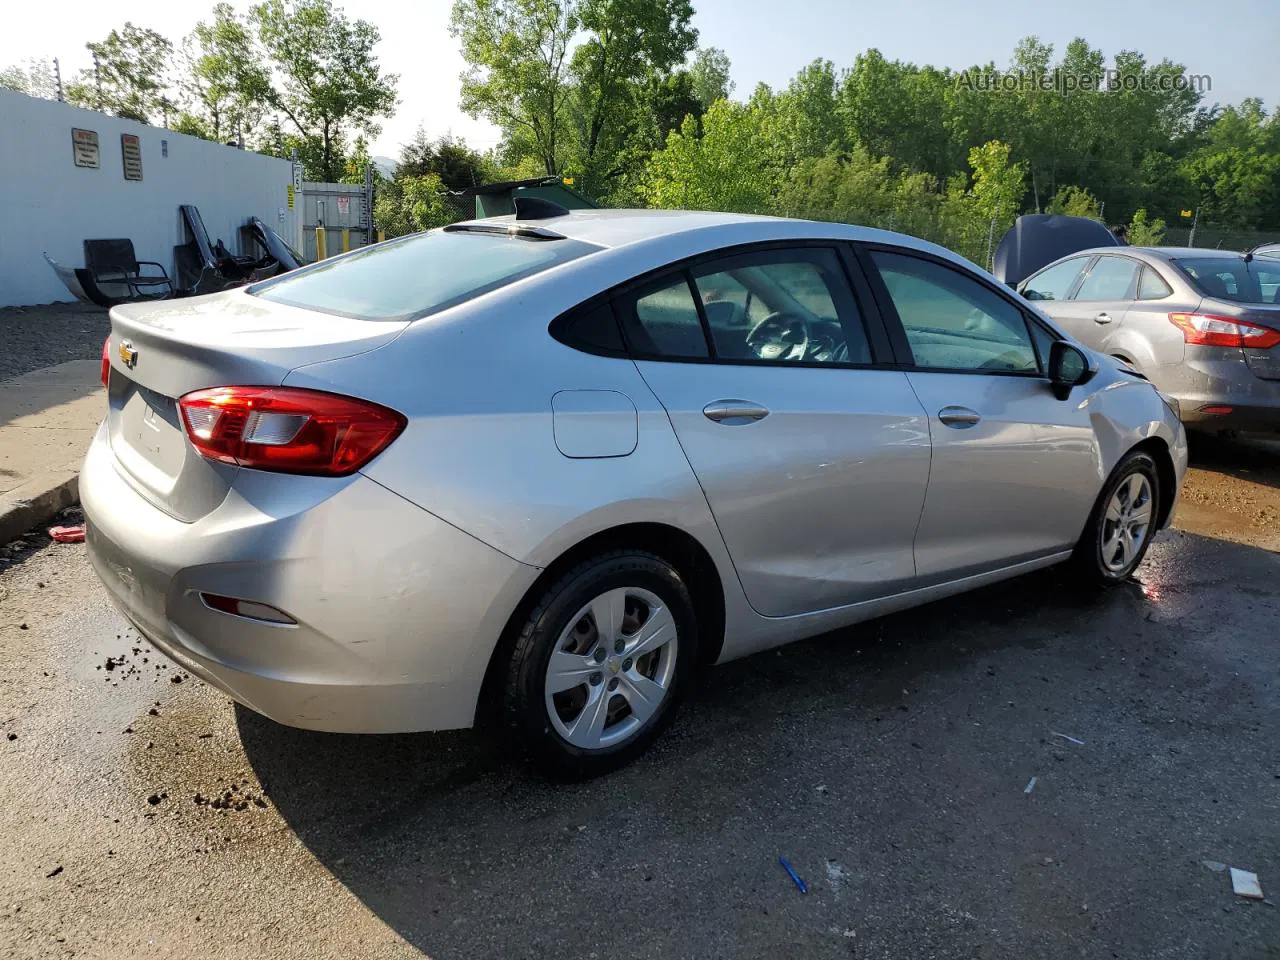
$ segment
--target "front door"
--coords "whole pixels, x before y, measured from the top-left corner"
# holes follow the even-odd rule
[[[1092,428],[1087,411],[1077,402],[1056,400],[1043,373],[1052,335],[992,287],[938,260],[886,249],[870,250],[868,260],[877,273],[888,322],[899,324],[915,363],[907,378],[928,414],[933,454],[928,492],[915,541],[916,567],[922,583],[952,580],[1070,549],[1080,536],[1099,486]]]
[[[928,484],[930,449],[926,418],[903,370],[876,369],[867,335],[839,256],[832,247],[770,249],[719,259],[666,277],[614,300],[641,373],[666,410],[717,522],[749,602],[762,616],[781,617],[827,609],[898,592],[914,584],[913,538]]]
[[[1069,299],[1053,305],[1048,314],[1074,337],[1086,346],[1103,353],[1112,353],[1114,340],[1135,298],[1140,266],[1138,261],[1120,255],[1098,255],[1088,267],[1074,292]]]

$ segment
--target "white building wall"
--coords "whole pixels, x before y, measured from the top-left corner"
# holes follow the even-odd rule
[[[240,251],[239,227],[251,216],[257,216],[291,242],[298,234],[301,196],[289,210],[288,189],[292,181],[292,163],[87,110],[0,89],[0,306],[27,305],[73,299],[41,256],[43,251],[67,266],[84,266],[82,240],[129,237],[139,259],[160,262],[174,278],[173,247],[186,241],[178,205],[188,203],[198,206],[212,243],[220,237],[231,251]],[[71,128],[97,131],[101,164],[95,169],[74,166]],[[124,179],[121,133],[140,137],[143,178],[139,182]]]

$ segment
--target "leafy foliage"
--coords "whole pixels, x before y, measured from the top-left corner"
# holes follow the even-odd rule
[[[172,43],[159,33],[126,22],[120,30],[112,30],[103,41],[86,43],[86,48],[96,60],[96,68],[81,71],[76,80],[68,85],[65,95],[68,101],[79,106],[107,111],[118,116],[148,123],[163,110],[163,96],[168,83],[169,62],[173,51]]]
[[[461,108],[473,117],[484,117],[502,128],[505,134],[516,142],[520,151],[535,154],[549,175],[559,172],[562,161],[562,137],[567,121],[569,47],[579,25],[575,5],[561,0],[454,0],[450,30],[461,41],[462,53],[470,68],[461,76]]]
[[[688,71],[692,84],[692,92],[704,110],[717,100],[728,98],[735,86],[730,77],[730,60],[724,50],[713,46],[698,50]]]
[[[1099,201],[1086,189],[1074,186],[1065,186],[1060,189],[1046,208],[1045,213],[1088,218],[1101,221],[1102,213]]]
[[[351,21],[328,0],[268,0],[250,8],[249,21],[256,27],[259,41],[278,77],[278,86],[270,87],[266,103],[284,114],[300,136],[319,146],[318,168],[308,173],[320,180],[338,180],[345,164],[339,147],[344,137],[357,131],[371,137],[381,131],[376,119],[394,113],[398,75],[383,73],[374,50],[380,38],[379,30],[366,20]]]
[[[1139,208],[1134,214],[1127,228],[1127,235],[1128,243],[1135,246],[1158,246],[1164,243],[1166,224],[1164,220],[1157,218],[1148,221],[1147,211],[1143,208]]]
[[[0,89],[7,89],[26,94],[33,97],[52,100],[57,98],[57,89],[53,66],[49,60],[29,58],[25,67],[14,65],[0,69]]]
[[[439,176],[434,173],[420,174],[395,179],[381,188],[375,203],[375,221],[388,237],[400,236],[441,226],[457,219],[452,208],[444,199],[444,186]]]
[[[271,72],[262,61],[249,25],[238,16],[229,2],[219,2],[213,8],[211,21],[200,21],[181,45],[182,78],[179,87],[185,107],[180,124],[210,139],[220,141],[235,135],[253,136],[273,96]]]

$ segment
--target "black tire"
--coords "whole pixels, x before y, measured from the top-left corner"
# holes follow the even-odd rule
[[[509,743],[540,772],[556,779],[579,780],[602,775],[627,764],[645,752],[669,724],[682,697],[693,678],[697,643],[697,622],[688,588],[675,567],[659,557],[640,550],[620,550],[598,555],[574,567],[544,590],[517,634],[505,671],[502,701],[502,726]],[[548,664],[563,633],[580,621],[576,615],[597,596],[619,588],[638,588],[656,595],[675,621],[674,675],[669,680],[666,693],[656,711],[631,736],[616,744],[586,750],[569,742],[553,724],[546,696]],[[608,664],[603,664],[602,675],[609,678]]]
[[[1154,460],[1148,453],[1139,450],[1130,452],[1118,463],[1098,497],[1073,554],[1072,563],[1078,576],[1087,583],[1108,586],[1124,582],[1142,562],[1155,533],[1164,494],[1160,487],[1159,474]],[[1117,491],[1135,475],[1145,476],[1150,488],[1149,519],[1141,542],[1129,561],[1118,569],[1104,561],[1103,552],[1104,539],[1110,527],[1106,518],[1106,511]]]

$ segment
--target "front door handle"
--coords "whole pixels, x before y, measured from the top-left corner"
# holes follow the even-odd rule
[[[1105,312],[1102,312],[1094,317],[1094,322],[1098,324],[1108,324],[1112,322],[1112,319],[1109,314]]]
[[[758,404],[748,401],[736,399],[717,400],[703,407],[704,416],[713,421],[725,425],[743,425],[764,419],[769,413],[768,409]]]
[[[945,425],[958,429],[965,429],[973,426],[980,422],[981,418],[977,412],[965,407],[952,405],[942,408],[938,414],[938,419]]]

